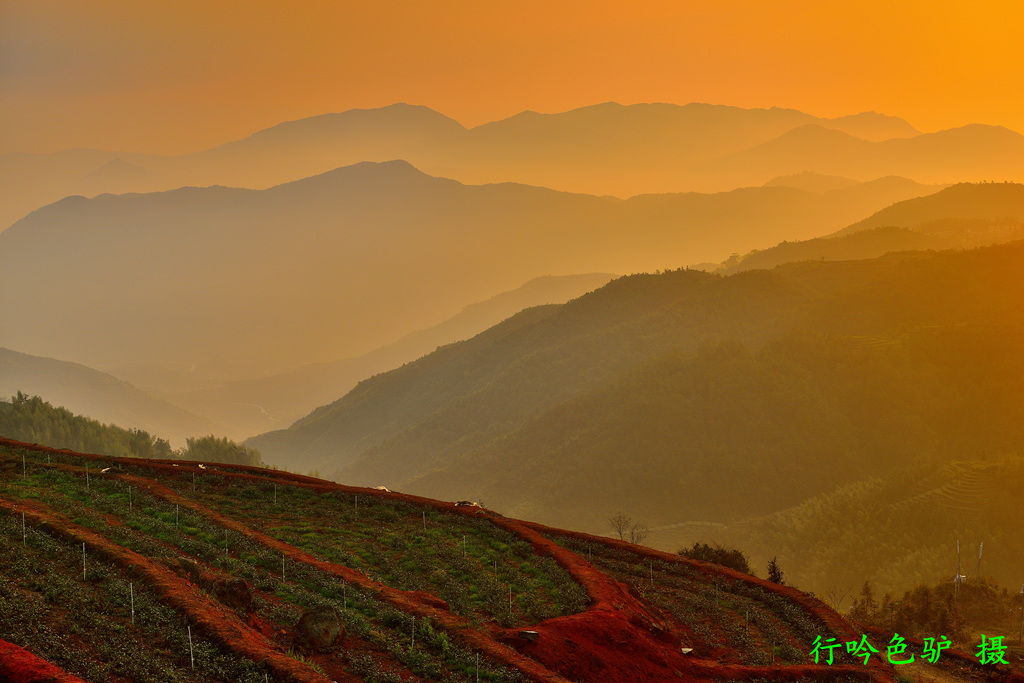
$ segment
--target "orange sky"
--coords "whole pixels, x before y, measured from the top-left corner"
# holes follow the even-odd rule
[[[735,0],[606,2],[441,0],[268,2],[95,0],[0,0],[0,151],[45,151],[81,147],[172,153],[202,149],[283,121],[356,107],[376,107],[400,101],[427,105],[470,126],[528,109],[550,113],[601,102],[708,102],[749,107],[786,106],[824,117],[871,110],[901,116],[925,132],[974,122],[1002,124],[1024,133],[1024,3],[1012,2]]]

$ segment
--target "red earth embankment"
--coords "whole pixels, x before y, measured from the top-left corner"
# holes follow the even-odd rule
[[[0,680],[10,683],[85,683],[85,682],[18,646],[0,639]]]

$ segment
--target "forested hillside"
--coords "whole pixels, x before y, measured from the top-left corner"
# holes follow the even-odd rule
[[[173,454],[170,445],[166,440],[137,429],[125,429],[75,414],[63,407],[55,407],[38,396],[29,396],[19,391],[8,400],[0,400],[0,436],[32,443],[37,443],[56,448],[63,448],[119,457],[168,458]]]
[[[994,447],[991,441],[978,443],[975,448],[957,445],[963,459],[943,464],[895,460],[890,467],[874,467],[864,473],[870,477],[810,499],[793,508],[762,518],[746,521],[716,532],[716,537],[751,550],[757,561],[776,554],[794,584],[823,593],[830,589],[842,589],[852,596],[866,580],[871,582],[879,598],[885,592],[897,594],[917,584],[939,582],[951,586],[957,569],[957,541],[961,549],[960,571],[971,585],[983,576],[1018,589],[1021,582],[1020,567],[1024,565],[1024,550],[1018,541],[1021,497],[1024,486],[1024,463],[1015,446]],[[1007,429],[1008,438],[1019,439],[1012,429]],[[954,421],[949,431],[966,422]],[[991,386],[980,386],[977,391],[982,393]]]
[[[63,407],[52,405],[38,396],[29,396],[19,391],[8,401],[0,400],[0,436],[55,448],[63,448],[117,457],[156,458],[163,459],[178,457],[186,459],[247,465],[261,465],[261,457],[258,451],[235,443],[229,439],[212,435],[187,437],[182,448],[173,451],[167,440],[138,429],[126,429],[113,424],[105,424],[93,419],[75,414]]]
[[[777,512],[845,484],[870,479],[910,465],[940,469],[950,462],[1015,451],[1024,434],[1024,320],[1018,303],[1024,298],[1024,242],[960,252],[906,252],[871,260],[800,263],[725,277],[686,270],[626,277],[564,306],[529,310],[479,336],[359,385],[347,396],[285,430],[253,439],[271,461],[290,457],[349,482],[388,486],[436,496],[482,499],[507,513],[605,533],[608,514],[620,508],[653,526],[695,520],[726,522]]]

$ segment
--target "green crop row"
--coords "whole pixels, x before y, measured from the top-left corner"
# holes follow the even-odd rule
[[[138,580],[130,583],[123,570],[94,556],[86,546],[84,579],[82,550],[27,523],[23,540],[20,516],[4,513],[0,515],[0,563],[5,568],[0,578],[0,638],[17,644],[83,678],[94,682],[126,680],[160,683],[216,680],[257,683],[265,680],[263,671],[251,661],[232,653],[226,653],[193,629],[190,648],[188,623],[173,610],[161,604],[159,597]]]
[[[454,681],[476,679],[477,659],[472,652],[451,644],[443,632],[430,636],[431,625],[421,623],[418,628],[426,630],[411,649],[402,623],[410,617],[331,575],[305,564],[286,561],[282,569],[280,555],[243,535],[220,527],[206,518],[158,499],[143,491],[133,491],[130,514],[125,483],[95,476],[86,491],[83,477],[54,469],[38,468],[26,479],[10,482],[9,490],[15,495],[36,497],[117,543],[155,559],[172,557],[185,553],[223,571],[245,579],[261,591],[274,594],[286,602],[285,606],[257,597],[257,607],[268,612],[265,616],[283,625],[294,625],[303,609],[326,603],[337,606],[349,631],[365,639],[415,674],[434,680]],[[481,680],[518,680],[519,674],[480,657],[479,674]],[[370,676],[367,680],[387,680],[394,675],[383,670],[359,675]],[[348,664],[355,670],[366,669],[366,661],[357,657]],[[118,518],[125,526],[104,524],[106,514]]]
[[[320,492],[298,487],[251,482],[228,481],[219,487],[215,484],[198,487],[196,496],[206,505],[260,527],[264,532],[321,557],[357,569],[382,582],[404,590],[424,590],[440,596],[458,614],[491,618],[504,626],[523,625],[585,610],[588,600],[582,588],[550,558],[538,558],[530,545],[484,518],[471,518],[371,496],[337,492]],[[191,483],[186,480],[181,493],[189,496]],[[509,587],[513,593],[511,610],[509,606]]]

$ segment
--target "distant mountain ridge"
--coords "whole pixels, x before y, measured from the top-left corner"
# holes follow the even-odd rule
[[[899,202],[837,232],[836,237],[867,229],[889,226],[912,228],[933,222],[952,218],[1000,221],[1004,219],[1024,220],[1024,185],[1013,183],[1001,183],[958,184],[932,195]]]
[[[46,155],[12,154],[0,156],[0,230],[32,210],[68,195],[169,190],[183,185],[221,185],[265,188],[359,162],[403,159],[430,174],[470,183],[517,182],[573,192],[627,197],[639,194],[689,191],[716,192],[765,183],[778,176],[806,172],[837,175],[861,181],[896,174],[929,184],[990,179],[1024,180],[1019,154],[1024,138],[1000,127],[978,125],[923,135],[902,119],[869,112],[830,120],[790,109],[753,109],[697,103],[683,105],[606,103],[555,114],[527,112],[469,129],[428,107],[401,104],[323,115],[287,122],[205,151],[175,157],[83,150]],[[121,160],[121,173],[102,168],[116,159]]]
[[[0,309],[5,310],[6,343],[47,356],[76,359],[99,369],[139,363],[176,363],[192,369],[193,385],[176,390],[211,388],[229,381],[282,372],[301,365],[359,355],[452,316],[466,302],[516,287],[534,277],[555,273],[636,272],[678,267],[680,263],[720,260],[729,253],[828,233],[895,201],[934,190],[908,181],[868,183],[821,194],[784,187],[742,189],[722,194],[641,195],[628,200],[572,194],[511,183],[475,186],[424,174],[404,161],[358,164],[261,191],[222,187],[185,188],[159,193],[67,198],[37,211],[0,234]]]
[[[755,268],[770,268],[789,262],[812,259],[835,260],[874,258],[892,251],[933,249],[958,249],[982,246],[1024,239],[1024,185],[1005,183],[983,183],[979,184],[959,184],[930,195],[896,203],[831,235],[806,241],[785,242],[765,250],[755,250],[740,258],[731,259],[720,267],[720,272],[730,273]]]

